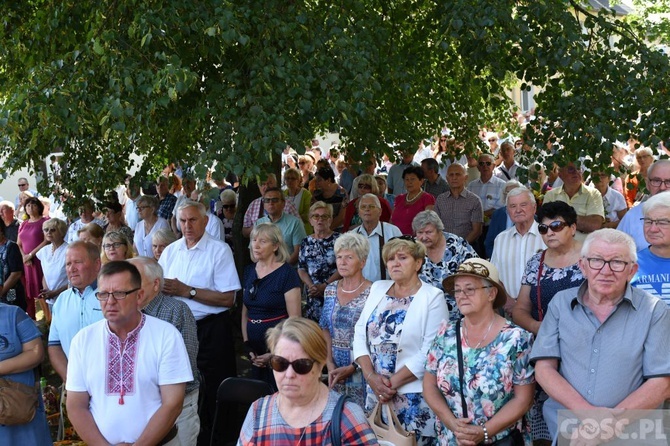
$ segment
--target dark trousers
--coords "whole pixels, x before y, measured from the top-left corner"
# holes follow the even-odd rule
[[[216,404],[216,396],[219,385],[225,378],[237,376],[234,339],[232,333],[232,321],[228,310],[218,314],[208,316],[197,321],[197,331],[199,346],[197,361],[198,368],[204,379],[205,384],[204,395],[201,395],[202,405],[200,412],[201,431],[198,440],[198,445],[208,445],[210,440],[211,432]]]
[[[480,235],[472,246],[478,254],[480,258],[487,259],[488,257],[486,253],[485,244],[486,237],[488,232],[489,226],[483,226],[481,235]]]

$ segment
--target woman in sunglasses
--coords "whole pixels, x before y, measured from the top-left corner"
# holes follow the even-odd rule
[[[250,234],[250,248],[251,258],[255,263],[245,267],[243,286],[243,302],[241,318],[241,326],[245,352],[251,361],[251,377],[268,382],[273,388],[277,388],[273,375],[267,367],[271,355],[265,340],[267,331],[288,317],[301,315],[301,306],[300,279],[297,273],[287,262],[289,255],[279,228],[271,223],[259,223]]]
[[[561,201],[556,201],[543,204],[536,213],[539,221],[538,231],[548,249],[539,252],[529,259],[521,280],[521,288],[513,312],[513,319],[515,323],[536,335],[552,298],[559,291],[579,286],[584,279],[578,264],[582,243],[575,239],[577,214],[573,207]],[[533,440],[552,440],[542,415],[542,406],[548,396],[539,386],[535,396],[535,402],[530,414]]]
[[[112,231],[105,234],[102,241],[101,259],[101,263],[105,264],[111,261],[120,261],[129,259],[134,257],[134,253],[132,243],[123,232]]]
[[[443,280],[443,286],[455,299],[463,318],[457,321],[444,321],[427,354],[423,387],[426,400],[439,419],[436,427],[441,445],[483,444],[515,445],[531,443],[530,433],[522,421],[532,402],[535,386],[534,371],[529,361],[532,337],[530,333],[511,323],[497,313],[507,301],[507,292],[500,282],[497,268],[489,261],[473,257],[460,264],[457,272]]]
[[[65,266],[65,256],[68,244],[64,241],[67,231],[67,225],[64,221],[57,218],[53,218],[44,222],[42,229],[43,229],[45,240],[50,243],[42,248],[37,252],[36,257],[40,260],[44,274],[39,298],[48,299],[51,305],[57,296],[68,287],[68,283]]]
[[[217,214],[223,225],[224,233],[224,240],[229,246],[234,254],[233,231],[233,226],[237,208],[237,195],[232,189],[226,189],[220,193],[220,199],[216,206],[218,210]]]
[[[379,280],[372,285],[368,299],[355,326],[353,348],[355,361],[361,368],[367,384],[366,409],[371,411],[378,402],[391,404],[405,430],[415,432],[418,445],[431,445],[435,443],[435,416],[426,403],[422,394],[422,381],[426,354],[442,320],[448,319],[447,305],[442,291],[421,281],[419,276],[426,254],[426,247],[409,236],[401,236],[389,240],[382,249],[382,257],[391,280]]]
[[[310,320],[298,317],[291,317],[268,331],[267,343],[272,353],[269,360],[278,388],[277,393],[260,399],[253,403],[248,412],[240,433],[238,446],[255,445],[314,445],[329,444],[333,428],[330,421],[340,415],[340,443],[344,445],[377,445],[377,440],[365,417],[363,410],[353,402],[346,401],[340,414],[334,413],[340,395],[329,389],[320,381],[321,371],[327,360],[327,345],[318,325]]]

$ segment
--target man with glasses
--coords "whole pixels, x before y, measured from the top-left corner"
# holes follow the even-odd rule
[[[550,397],[544,405],[544,416],[553,438],[558,435],[557,411],[563,409],[588,411],[587,418],[612,416],[612,409],[657,409],[670,394],[670,360],[668,354],[668,340],[670,336],[670,314],[665,303],[644,291],[628,284],[638,269],[635,244],[629,236],[617,230],[606,228],[594,232],[587,237],[582,247],[579,265],[586,280],[579,287],[564,290],[556,294],[551,301],[531,353],[531,360],[535,362],[535,373],[538,382]],[[570,432],[560,432],[568,437]]]
[[[449,186],[445,179],[439,174],[439,163],[433,158],[426,158],[421,161],[421,165],[426,181],[424,184],[424,191],[432,195],[436,198],[441,194],[449,190]]]
[[[256,225],[265,222],[273,223],[278,226],[281,231],[287,249],[290,254],[288,263],[293,266],[297,265],[299,256],[299,252],[302,241],[306,236],[304,225],[301,219],[292,215],[289,215],[284,212],[286,201],[281,189],[274,187],[266,190],[263,196],[263,200],[266,216],[258,219]]]
[[[563,166],[559,170],[559,178],[563,181],[563,185],[550,190],[545,194],[544,203],[556,201],[562,201],[572,206],[577,213],[577,230],[575,238],[580,241],[584,241],[589,233],[602,228],[605,221],[605,214],[602,196],[598,190],[590,186],[583,184],[583,176],[582,170],[571,162]]]
[[[649,245],[645,238],[644,227],[641,223],[641,219],[644,218],[643,211],[643,206],[638,205],[631,208],[622,219],[617,228],[617,229],[630,235],[635,241],[638,251],[647,248]],[[670,190],[670,160],[665,159],[654,162],[649,168],[647,176],[647,187],[652,197],[660,193],[666,192]]]
[[[135,266],[125,261],[112,261],[103,267],[98,278],[99,287],[95,295],[100,302],[105,319],[81,330],[73,341],[66,385],[68,393],[67,404],[68,416],[80,437],[88,444],[138,444],[181,445],[175,423],[182,409],[186,383],[193,380],[187,351],[179,331],[169,323],[140,312],[140,302],[144,296],[141,275]]]
[[[474,243],[471,242],[480,257],[486,258],[484,243],[488,230],[489,223],[494,211],[505,205],[503,195],[504,189],[507,182],[493,175],[495,164],[493,155],[488,153],[483,153],[478,157],[477,168],[480,174],[480,178],[471,181],[466,188],[480,198],[484,213],[484,222],[481,233]]]
[[[35,190],[30,188],[28,179],[24,177],[20,177],[18,181],[17,185],[19,189],[19,194],[16,196],[14,204],[16,210],[20,207],[20,192],[28,192],[32,194],[32,196],[38,197],[39,193]]]
[[[70,354],[70,348],[73,338],[81,329],[102,319],[103,315],[99,302],[95,297],[97,286],[96,279],[101,266],[100,253],[97,245],[77,240],[68,246],[65,257],[66,274],[71,287],[60,293],[52,309],[52,319],[48,339],[48,353],[51,364],[64,382],[66,381],[68,361]]]

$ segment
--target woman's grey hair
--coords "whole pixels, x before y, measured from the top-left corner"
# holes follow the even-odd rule
[[[647,155],[654,156],[653,150],[651,148],[647,147],[640,147],[634,151],[634,155],[636,156],[644,154]]]
[[[180,215],[182,211],[183,210],[189,207],[193,207],[197,209],[201,215],[202,216],[206,216],[207,212],[207,209],[204,204],[200,203],[200,202],[189,199],[185,199],[179,207],[178,210],[178,215]]]
[[[172,230],[167,228],[163,228],[156,231],[152,236],[152,243],[158,243],[163,244],[167,246],[177,240],[176,236]]]
[[[126,260],[130,263],[133,264],[137,267],[143,277],[147,279],[152,282],[156,279],[159,279],[159,284],[161,291],[164,285],[164,274],[163,270],[161,266],[155,259],[148,257],[141,256],[143,257],[136,257]],[[140,270],[139,266],[144,268]]]
[[[670,193],[659,193],[647,199],[642,205],[642,208],[644,216],[647,217],[647,215],[650,211],[660,209],[664,210],[668,213],[668,217],[670,220]]]
[[[527,188],[519,183],[519,185],[508,191],[505,200],[507,206],[510,197],[520,196],[518,195],[526,194],[529,200],[534,204],[536,203],[535,197],[532,191]],[[512,180],[506,183],[506,189],[512,181],[519,182],[515,180]]]
[[[597,241],[601,241],[608,245],[612,245],[625,246],[629,252],[629,258],[633,263],[637,263],[637,249],[634,240],[630,235],[618,230],[610,228],[605,228],[589,233],[584,242],[580,253],[581,257],[587,257],[591,254],[590,249],[592,244]]]
[[[220,193],[220,201],[224,204],[233,204],[237,205],[237,195],[234,191],[230,189],[226,189]]]
[[[414,218],[412,222],[412,228],[414,231],[416,233],[426,227],[427,225],[432,224],[438,231],[442,232],[444,229],[444,225],[442,221],[439,217],[437,213],[431,210],[427,210],[418,213]]]
[[[375,204],[377,208],[381,208],[381,203],[378,197],[375,195],[371,193],[367,193],[359,197],[359,198],[356,205],[359,206],[363,198],[367,198],[372,199]]]
[[[318,201],[316,202],[310,206],[309,211],[309,215],[310,219],[316,209],[326,209],[326,210],[331,218],[333,217],[333,208],[331,204],[326,203],[322,201]]]
[[[275,255],[276,261],[282,263],[286,262],[290,256],[287,249],[280,229],[274,223],[261,223],[254,227],[250,235],[250,240],[252,241],[256,238],[263,236],[267,237],[268,240],[276,246]],[[254,255],[250,245],[250,252],[252,261],[256,262],[257,260]]]
[[[369,184],[371,187],[371,193],[376,195],[379,194],[379,186],[378,186],[376,178],[372,175],[368,174],[362,174],[358,177],[359,179],[357,184],[361,184],[362,181],[364,185],[365,184]]]
[[[142,195],[141,197],[137,199],[136,204],[136,206],[148,206],[154,209],[155,214],[159,206],[159,201],[157,197],[150,195]]]
[[[354,252],[360,261],[364,264],[366,261],[370,249],[370,245],[367,238],[358,233],[348,232],[336,239],[334,246],[334,251],[336,255],[342,250],[350,250]]]

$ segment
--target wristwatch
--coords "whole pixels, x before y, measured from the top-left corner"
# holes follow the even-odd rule
[[[197,292],[195,287],[192,287],[190,291],[189,292],[189,299],[193,299],[196,295]]]
[[[360,370],[360,366],[357,362],[353,361],[351,364],[351,365],[354,369],[354,372],[356,372]]]

